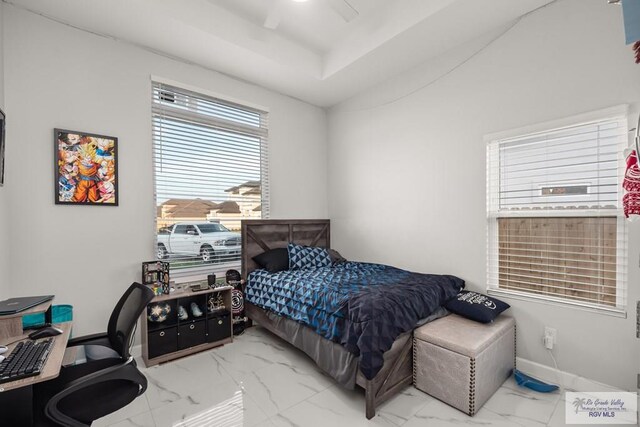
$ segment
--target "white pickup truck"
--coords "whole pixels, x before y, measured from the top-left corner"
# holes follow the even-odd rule
[[[232,232],[219,223],[209,222],[199,223],[177,223],[162,229],[158,232],[157,253],[158,259],[164,259],[172,255],[199,257],[204,262],[219,262],[230,261],[239,259],[241,248],[241,238],[239,233]]]

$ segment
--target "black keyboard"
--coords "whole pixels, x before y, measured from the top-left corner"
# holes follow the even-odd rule
[[[46,361],[54,342],[52,338],[39,341],[26,341],[19,342],[9,355],[0,364],[0,383],[8,382],[39,375]]]

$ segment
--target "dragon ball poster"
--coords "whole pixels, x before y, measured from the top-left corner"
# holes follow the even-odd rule
[[[117,154],[117,138],[101,135],[91,134],[83,132],[55,129],[54,131],[56,166],[55,180],[56,184],[55,204],[96,205],[118,206]]]

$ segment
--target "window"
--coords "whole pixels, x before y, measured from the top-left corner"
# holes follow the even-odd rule
[[[229,231],[227,228],[220,224],[210,223],[212,224],[200,224],[199,226],[200,232],[204,234],[209,233],[221,232],[225,232]]]
[[[173,234],[187,234],[187,226],[185,225],[176,225],[174,229]],[[171,235],[171,231],[169,228],[169,232]]]
[[[153,148],[156,203],[156,239],[157,257],[170,262],[172,274],[189,275],[240,267],[240,224],[243,219],[267,218],[269,210],[267,141],[268,135],[268,113],[258,109],[196,93],[192,91],[154,82],[152,104]]]
[[[623,312],[625,308],[626,286],[626,231],[621,209],[621,180],[623,169],[623,150],[627,141],[626,114],[616,109],[616,115],[555,127],[545,131],[504,138],[489,138],[487,150],[487,204],[488,212],[487,285],[490,292],[590,307],[610,311]]]

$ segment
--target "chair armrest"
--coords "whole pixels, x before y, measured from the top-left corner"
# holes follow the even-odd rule
[[[102,339],[108,338],[107,332],[101,332],[103,333],[98,333],[70,339],[67,343],[67,347],[90,344],[94,341],[98,341]]]
[[[61,424],[73,427],[86,427],[86,425],[69,417],[60,411],[57,406],[62,399],[74,393],[79,392],[84,388],[103,382],[115,380],[127,380],[136,383],[141,387],[138,396],[145,392],[147,386],[146,379],[135,366],[133,357],[131,357],[122,363],[97,371],[85,376],[72,381],[66,384],[65,388],[56,394],[47,402],[45,410],[46,415],[51,419]],[[134,376],[133,369],[139,376]],[[138,380],[141,378],[145,381],[142,383]]]

